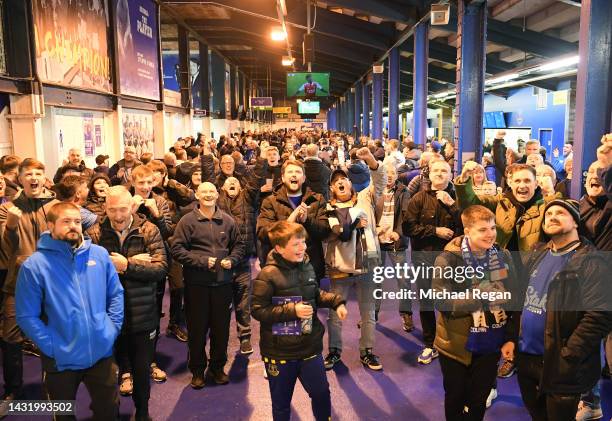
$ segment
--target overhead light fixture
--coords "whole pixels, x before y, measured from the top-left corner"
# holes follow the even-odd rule
[[[295,59],[292,57],[287,56],[283,56],[282,59],[282,65],[285,66],[290,66],[294,63]]]
[[[271,32],[271,39],[274,41],[282,41],[286,39],[286,34],[282,27],[274,27]]]
[[[517,78],[520,76],[518,73],[510,73],[512,74],[503,75],[486,81],[485,84],[489,85],[506,82]]]
[[[280,7],[282,12],[283,16],[287,16],[288,12],[287,11],[286,1],[284,0],[279,0]]]
[[[579,55],[569,57],[551,62],[538,67],[536,71],[548,71],[555,70],[575,65],[579,62]]]

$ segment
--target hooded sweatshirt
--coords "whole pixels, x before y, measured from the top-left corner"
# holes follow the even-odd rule
[[[67,242],[53,239],[49,232],[44,232],[39,239],[37,251],[24,262],[19,273],[15,297],[17,323],[27,336],[33,340],[45,356],[54,359],[58,370],[77,370],[90,368],[99,360],[112,355],[114,342],[122,326],[124,310],[123,290],[116,271],[105,248],[90,244],[92,240],[84,240],[78,248],[74,249]]]

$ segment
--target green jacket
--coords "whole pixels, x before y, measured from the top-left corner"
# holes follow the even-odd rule
[[[517,202],[511,199],[511,192],[494,195],[479,195],[474,192],[471,176],[465,183],[455,183],[456,194],[459,208],[463,210],[472,205],[483,205],[495,213],[497,232],[496,242],[500,247],[506,249],[515,229],[518,237],[518,251],[529,251],[539,242],[545,242],[541,228],[544,215],[544,210],[546,203],[556,198],[556,195],[547,196],[538,200],[524,212],[521,217],[517,219]],[[536,194],[540,191],[538,187]]]
[[[480,310],[484,307],[481,301],[472,297],[470,299],[442,300],[435,300],[436,307],[444,309],[437,318],[434,346],[440,353],[467,366],[471,365],[472,353],[466,349],[470,328],[473,322],[472,312]],[[465,266],[461,251],[461,243],[463,236],[455,238],[448,243],[444,251],[436,258],[435,267],[452,267]],[[506,250],[501,250],[504,261],[508,266],[508,277],[505,282],[506,289],[512,293],[512,302],[508,304],[509,308],[516,308],[516,300],[519,300],[517,276],[510,253]],[[434,276],[432,280],[432,290],[437,291],[450,291],[459,292],[471,290],[470,282],[458,283],[453,280],[442,277]],[[513,318],[518,316],[515,312],[507,311],[508,319],[506,327],[506,336],[509,342],[515,333],[515,322]]]

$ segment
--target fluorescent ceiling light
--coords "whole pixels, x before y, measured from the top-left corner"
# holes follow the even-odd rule
[[[510,80],[518,78],[520,75],[517,73],[510,73],[512,74],[503,75],[486,81],[485,84],[490,85],[509,81]]]
[[[536,71],[548,71],[560,69],[566,67],[573,66],[579,62],[579,55],[574,56],[555,61],[548,63],[538,67]]]

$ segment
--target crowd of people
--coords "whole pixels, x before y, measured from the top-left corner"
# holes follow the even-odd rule
[[[427,267],[416,280],[416,300],[406,294],[397,300],[398,322],[406,335],[414,331],[413,301],[418,302],[423,347],[416,361],[426,365],[439,358],[445,395],[444,406],[447,420],[481,420],[496,394],[496,377],[517,376],[523,403],[534,420],[582,420],[602,418],[598,381],[612,368],[612,289],[609,284],[610,262],[605,253],[612,250],[612,134],[604,135],[595,161],[589,165],[581,200],[571,200],[572,143],[554,151],[551,163],[537,140],[526,141],[523,152],[505,147],[503,130],[485,150],[481,162],[467,161],[456,172],[454,143],[441,139],[420,145],[411,138],[378,140],[329,131],[272,130],[229,134],[213,140],[202,135],[180,139],[159,159],[126,145],[121,159],[109,167],[108,156],[98,155],[95,168],[86,167],[80,150],[73,148],[56,172],[34,157],[3,156],[0,160],[0,277],[2,284],[2,362],[5,388],[0,416],[7,414],[6,404],[23,398],[23,352],[41,356],[45,397],[50,400],[74,400],[80,382],[88,388],[94,420],[117,419],[120,394],[133,396],[136,420],[149,420],[150,381],[163,382],[168,376],[156,362],[163,300],[168,284],[170,301],[167,335],[187,344],[187,364],[193,389],[230,382],[226,369],[232,312],[241,355],[253,354],[252,329],[260,327],[260,350],[269,384],[274,420],[289,420],[293,388],[298,378],[310,396],[315,419],[331,419],[331,398],[326,373],[343,360],[343,330],[349,292],[355,288],[359,315],[359,356],[364,369],[382,371],[384,363],[376,352],[376,327],[385,285],[372,279],[378,268]],[[443,268],[479,269],[483,277],[465,282],[441,275]],[[324,326],[317,316],[319,308],[327,308],[327,354],[323,350]],[[411,280],[393,275],[401,292],[411,290]],[[483,292],[495,299],[477,298]],[[607,360],[602,368],[602,346]]]

